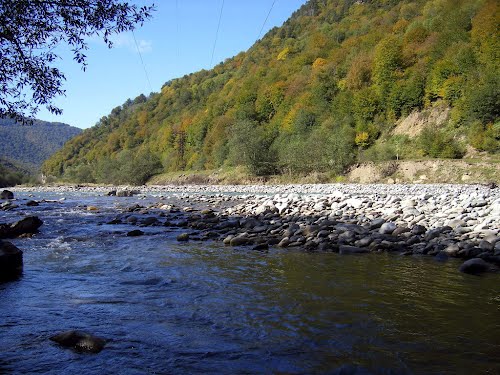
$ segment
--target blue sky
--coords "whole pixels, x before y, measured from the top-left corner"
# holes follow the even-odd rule
[[[42,108],[36,117],[48,121],[57,121],[84,128],[92,126],[103,116],[108,115],[113,108],[143,93],[147,95],[152,91],[158,92],[163,84],[168,80],[204,69],[208,69],[229,57],[246,50],[256,41],[268,13],[272,9],[261,36],[274,26],[279,26],[307,0],[155,0],[157,9],[152,19],[134,32],[151,84],[151,90],[136,47],[132,33],[120,34],[114,38],[115,47],[109,50],[100,39],[89,40],[88,65],[86,72],[81,71],[81,67],[73,61],[70,53],[62,47],[60,55],[62,59],[57,66],[65,73],[67,80],[63,87],[66,91],[66,97],[59,97],[55,102],[64,112],[59,116],[52,115]],[[223,1],[222,16],[212,64],[210,65],[220,12]],[[152,2],[136,0],[137,5],[148,4]]]

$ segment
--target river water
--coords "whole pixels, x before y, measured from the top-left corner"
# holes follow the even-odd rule
[[[138,227],[103,224],[116,216],[115,205],[145,204],[135,198],[118,198],[64,194],[68,198],[63,203],[43,203],[37,207],[24,207],[21,200],[19,210],[2,213],[0,222],[19,220],[22,214],[36,214],[45,221],[40,234],[31,239],[17,239],[12,241],[24,251],[24,275],[20,280],[0,285],[0,373],[13,374],[381,374],[500,374],[500,274],[490,274],[479,277],[458,273],[458,262],[439,263],[432,259],[386,255],[345,256],[272,249],[267,253],[225,247],[218,243],[176,243],[176,228],[147,227],[143,237],[125,237],[126,232]],[[48,339],[51,335],[71,329],[80,329],[110,340],[100,354],[81,354],[59,347]],[[87,212],[82,205],[92,204],[102,208],[98,213]],[[43,193],[34,198],[60,199],[63,195]]]

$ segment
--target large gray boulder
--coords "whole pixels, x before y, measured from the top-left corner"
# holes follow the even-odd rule
[[[0,282],[10,281],[16,279],[22,274],[23,266],[23,255],[22,251],[15,246],[9,242],[0,240]]]

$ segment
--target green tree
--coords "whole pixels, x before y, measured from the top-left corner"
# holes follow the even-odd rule
[[[275,172],[276,168],[276,158],[270,149],[273,139],[260,127],[256,123],[249,120],[242,120],[235,123],[231,130],[231,137],[229,141],[229,146],[230,152],[229,159],[232,165],[242,165],[247,167],[252,174],[259,175],[266,175]]]
[[[139,7],[116,0],[99,0],[51,1],[10,0],[1,2],[0,10],[0,82],[2,86],[0,93],[0,117],[12,117],[25,122],[25,115],[32,116],[37,112],[39,106],[44,106],[52,113],[60,114],[62,110],[53,104],[53,98],[64,94],[61,86],[66,77],[54,64],[59,57],[55,51],[55,47],[62,43],[69,45],[73,52],[75,61],[85,70],[87,62],[84,52],[88,47],[88,38],[92,36],[102,36],[106,44],[111,47],[110,35],[133,29],[151,16],[154,6]],[[32,91],[31,98],[25,99],[24,94]]]

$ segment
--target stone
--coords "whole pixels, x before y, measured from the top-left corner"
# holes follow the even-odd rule
[[[30,201],[26,202],[26,206],[39,206],[39,203],[38,202],[33,200],[28,200]]]
[[[233,238],[230,240],[230,245],[233,246],[242,246],[247,244],[248,242],[248,238],[242,236],[238,236]]]
[[[223,244],[228,245],[230,245],[231,240],[236,236],[233,235],[228,235],[225,239],[224,237]]]
[[[451,244],[447,246],[443,251],[446,255],[453,257],[457,256],[458,253],[460,249],[458,245],[459,244]]]
[[[87,206],[87,211],[97,211],[99,210],[98,207],[94,206]]]
[[[376,218],[378,219],[375,219],[370,222],[370,227],[369,225],[370,230],[377,229],[381,227],[385,222],[385,220],[381,218]]]
[[[464,220],[458,219],[453,219],[449,221],[448,221],[447,225],[455,229],[458,227],[462,227],[466,226],[466,222]]]
[[[105,195],[110,196],[115,196],[117,195],[117,191],[116,190],[112,190],[110,191]]]
[[[5,200],[9,200],[14,199],[14,195],[11,191],[7,190],[3,190],[0,194],[0,199]]]
[[[480,258],[473,258],[466,261],[459,267],[459,271],[464,273],[477,275],[478,274],[495,270],[494,266]]]
[[[494,243],[491,243],[483,239],[479,244],[478,247],[483,250],[488,251],[494,251],[495,245]]]
[[[127,233],[128,238],[129,237],[135,237],[144,235],[144,232],[140,230],[133,230]]]
[[[350,198],[344,201],[344,203],[348,206],[357,209],[361,207],[363,203],[364,202],[360,199],[356,198]]]
[[[141,225],[145,226],[149,226],[158,223],[158,219],[155,217],[146,217],[141,221]]]
[[[180,242],[184,242],[189,241],[190,237],[189,233],[181,233],[183,234],[179,234],[176,239]]]
[[[487,205],[488,204],[486,200],[482,199],[478,200],[477,200],[471,203],[471,207],[476,208],[483,207]]]
[[[91,353],[96,354],[103,350],[106,344],[106,340],[102,338],[92,335],[82,331],[73,330],[71,331],[67,331],[50,337],[50,340],[55,342],[64,347],[72,349],[78,352],[87,353]]]
[[[277,245],[278,247],[282,247],[284,248],[288,247],[288,246],[290,243],[290,241],[288,237],[284,237]]]
[[[22,274],[23,266],[23,252],[10,242],[0,240],[0,282],[10,281],[16,279]]]
[[[383,223],[379,230],[379,233],[384,234],[391,234],[397,228],[396,224],[395,224],[391,222]]]
[[[410,229],[408,227],[404,226],[398,226],[392,233],[392,235],[397,236],[399,236],[405,233],[410,232]]]
[[[411,199],[409,199],[401,201],[401,207],[409,208],[411,207],[415,207],[416,205],[416,204],[415,200]]]
[[[132,224],[133,224],[137,223],[138,219],[136,216],[130,216],[126,218],[126,222]]]
[[[355,242],[355,246],[360,247],[365,247],[370,245],[370,243],[374,240],[370,237],[364,237]]]
[[[118,191],[114,194],[118,197],[131,197],[139,192],[132,190],[120,190],[122,191]]]

